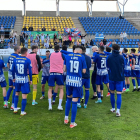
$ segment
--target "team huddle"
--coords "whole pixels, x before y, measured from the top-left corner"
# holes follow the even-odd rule
[[[93,54],[92,58],[86,55],[86,48],[81,46],[73,46],[73,52],[68,52],[66,46],[63,46],[61,52],[58,44],[54,48],[54,52],[50,54],[49,50],[46,51],[46,58],[42,60],[37,54],[38,50],[38,46],[32,46],[32,52],[28,55],[28,50],[25,48],[20,49],[17,45],[14,49],[15,52],[9,56],[7,65],[9,69],[8,74],[9,84],[9,88],[6,93],[6,86],[7,86],[4,74],[3,75],[4,62],[0,59],[0,84],[3,90],[4,108],[8,108],[8,101],[13,89],[12,102],[10,109],[17,113],[20,108],[17,107],[19,98],[20,91],[22,93],[21,114],[19,115],[23,116],[26,115],[25,109],[27,102],[27,96],[30,92],[30,85],[33,84],[33,98],[32,105],[37,105],[36,99],[37,91],[37,84],[39,80],[38,75],[42,68],[42,77],[41,84],[42,96],[40,99],[45,99],[45,85],[47,81],[49,88],[48,91],[48,101],[49,105],[48,110],[52,110],[52,106],[55,102],[56,97],[59,89],[60,89],[59,98],[58,110],[63,110],[62,104],[64,93],[63,89],[65,84],[66,90],[66,100],[65,113],[64,124],[68,124],[69,120],[68,118],[70,110],[71,109],[71,119],[70,128],[77,126],[75,122],[77,112],[77,108],[81,107],[80,99],[83,99],[85,96],[84,108],[87,108],[90,92],[89,94],[90,84],[90,70],[91,64],[94,64],[94,69],[92,74],[91,81],[94,93],[93,98],[94,99],[98,97],[98,100],[94,103],[102,103],[103,93],[103,88],[105,83],[109,91],[108,92],[107,96],[110,96],[110,98],[112,109],[110,109],[111,112],[116,113],[116,116],[121,116],[120,111],[122,101],[121,96],[122,91],[128,92],[130,84],[129,77],[132,77],[132,81],[134,88],[133,92],[137,90],[135,82],[135,78],[137,79],[138,87],[138,91],[140,91],[140,53],[134,53],[137,51],[135,49],[131,49],[130,55],[125,47],[122,52],[120,54],[120,48],[117,44],[113,44],[112,49],[107,46],[105,51],[103,46],[98,47],[94,46],[92,48]],[[117,110],[115,110],[115,90],[117,93]],[[85,95],[84,97],[83,86],[85,87]],[[97,93],[95,92],[97,87]],[[72,110],[71,107],[71,103],[72,105]]]

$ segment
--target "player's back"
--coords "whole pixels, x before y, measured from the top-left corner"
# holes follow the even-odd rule
[[[84,56],[81,56],[83,55],[76,53],[72,53],[74,54],[70,54],[66,56],[65,64],[66,66],[67,71],[66,84],[70,86],[79,87],[83,86],[82,85],[82,72],[83,68],[87,68],[85,66],[86,64]]]
[[[137,56],[133,55],[133,57],[135,60],[135,70],[140,70],[140,56]]]
[[[12,70],[12,66],[15,58],[16,59],[18,56],[19,58],[19,55],[15,53],[13,53],[9,56],[8,60],[9,66],[9,72],[13,71]]]
[[[16,82],[19,83],[25,83],[29,82],[28,77],[28,71],[30,67],[31,69],[31,63],[30,59],[29,59],[25,57],[19,56],[21,57],[19,57],[14,60],[15,64],[14,63],[15,70],[14,68],[15,72],[16,76],[15,75],[16,79]]]

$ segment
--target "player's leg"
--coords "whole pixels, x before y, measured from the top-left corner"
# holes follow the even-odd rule
[[[102,79],[104,77],[97,75],[96,78],[97,92],[98,100],[94,102],[97,103],[102,103],[101,96],[101,94],[100,85],[103,84]]]
[[[130,84],[130,82],[129,77],[126,77],[126,92],[127,92],[131,91],[129,90]]]
[[[14,99],[14,113],[17,113],[18,109],[17,107],[19,99],[19,96],[20,92],[16,92]]]
[[[3,97],[5,103],[6,100],[6,87],[2,87],[3,93]],[[4,108],[8,108],[8,106],[7,104],[6,106],[4,102]]]
[[[56,97],[58,92],[59,87],[56,83],[55,89],[53,93],[53,99],[52,104],[56,103],[55,102]]]
[[[16,91],[15,90],[15,86],[13,86],[13,91],[12,100],[12,104],[10,110],[14,110],[14,99]]]
[[[9,88],[6,95],[6,99],[5,104],[8,105],[8,101],[10,96],[13,89],[13,82],[10,78],[9,81]]]
[[[92,75],[91,80],[93,91],[94,93],[92,98],[90,99],[94,99],[97,98],[96,87],[96,72],[93,71]]]
[[[63,85],[62,85],[58,87],[60,88],[59,98],[59,101],[58,110],[63,110],[62,104],[63,96],[64,96]]]
[[[27,102],[27,94],[22,94],[22,98],[21,107],[22,105],[21,110],[21,114],[19,115],[23,116],[26,115],[25,109]]]
[[[103,99],[103,87],[104,89],[103,82],[100,86],[101,95],[101,99]]]
[[[33,98],[32,105],[34,105],[39,104],[34,100],[36,100],[37,90],[38,76],[39,75],[34,75],[32,76],[33,86]]]
[[[56,84],[59,85],[60,92],[59,95],[59,101],[58,110],[63,110],[62,103],[63,98],[64,94],[63,85],[64,87],[64,79],[63,75],[56,75]]]
[[[87,108],[87,104],[89,99],[90,91],[89,93],[90,85],[90,79],[86,79],[85,83],[84,87],[85,85],[85,101],[84,108]]]
[[[133,90],[132,92],[135,92],[136,90],[136,85],[135,78],[133,76],[132,78]]]
[[[124,79],[123,84],[123,92],[127,91],[126,90],[126,81]]]
[[[41,89],[42,93],[42,97],[41,95],[40,99],[44,99],[45,97],[45,84],[42,84]]]
[[[56,74],[55,76],[53,73],[51,73],[48,80],[49,89],[48,92],[48,98],[49,106],[48,110],[52,110],[52,92],[53,88],[55,85],[55,78]]]
[[[68,124],[69,120],[68,118],[71,106],[72,100],[72,95],[73,87],[67,86],[67,92],[66,90],[67,94],[67,101],[65,107],[65,113],[64,124]]]
[[[109,81],[110,95],[110,100],[112,108],[111,110],[110,108],[110,111],[115,113],[115,88],[116,90],[115,82],[113,81]]]
[[[108,95],[107,93],[106,97],[110,96],[109,81],[109,78],[108,73],[107,75],[103,75],[102,77],[104,85],[105,84],[106,84],[108,91]]]

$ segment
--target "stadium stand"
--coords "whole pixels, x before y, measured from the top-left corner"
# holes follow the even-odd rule
[[[14,16],[9,17],[11,16],[0,16],[0,26],[3,25],[4,27],[4,29],[13,29],[15,25],[16,20],[16,16],[12,17]]]
[[[120,19],[117,17],[80,17],[78,18],[84,29],[87,34],[94,35],[97,33],[103,33],[105,35],[120,35],[121,32],[126,31],[129,36],[131,35],[135,36],[133,35],[140,35],[140,31],[137,30],[139,29],[137,29],[130,23],[125,19]]]
[[[40,30],[41,32],[41,30],[45,25],[46,31],[51,31],[52,28],[55,28],[57,32],[58,30],[59,32],[64,33],[64,29],[65,27],[69,27],[70,28],[75,27],[74,23],[71,17],[39,17],[25,16],[24,19],[23,24],[23,28],[25,25],[27,29],[32,25],[34,29],[34,31],[37,31],[38,27]]]

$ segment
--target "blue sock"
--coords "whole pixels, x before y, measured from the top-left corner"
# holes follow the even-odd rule
[[[112,107],[113,108],[115,108],[115,94],[111,93],[110,95],[110,99]]]
[[[42,96],[44,96],[45,92],[42,92]]]
[[[103,90],[103,84],[100,85],[100,90]]]
[[[6,97],[3,97],[4,101],[6,101]]]
[[[67,98],[67,100],[65,108],[65,116],[69,116],[69,112],[71,107],[72,98]]]
[[[54,90],[52,90],[52,96],[54,94]]]
[[[22,105],[21,110],[22,111],[24,111],[26,106],[27,100],[28,99],[22,99],[21,107]]]
[[[140,85],[140,79],[137,79],[138,88]]]
[[[14,100],[15,94],[16,92],[14,88],[13,90],[12,101],[13,105],[14,104]]]
[[[15,95],[14,100],[14,108],[17,108],[19,97],[20,96]]]
[[[13,89],[14,88],[9,87],[8,92],[7,90],[6,101],[8,101],[11,93]]]
[[[85,90],[85,104],[87,105],[89,98],[89,90]]]
[[[135,79],[132,79],[133,87],[136,87]]]
[[[101,92],[97,92],[98,99],[99,98],[101,98]]]
[[[77,103],[80,103],[80,99],[82,98],[79,98]]]
[[[125,83],[125,89],[127,89],[127,85]]]
[[[75,121],[76,116],[77,112],[77,102],[73,102],[72,100],[72,105],[71,118],[71,123],[74,123]]]
[[[53,101],[55,101],[57,95],[58,94],[54,92],[53,95]]]
[[[130,85],[131,84],[127,84],[127,89],[129,89]]]
[[[122,94],[117,94],[117,109],[120,109],[121,107],[122,100],[121,95]]]

